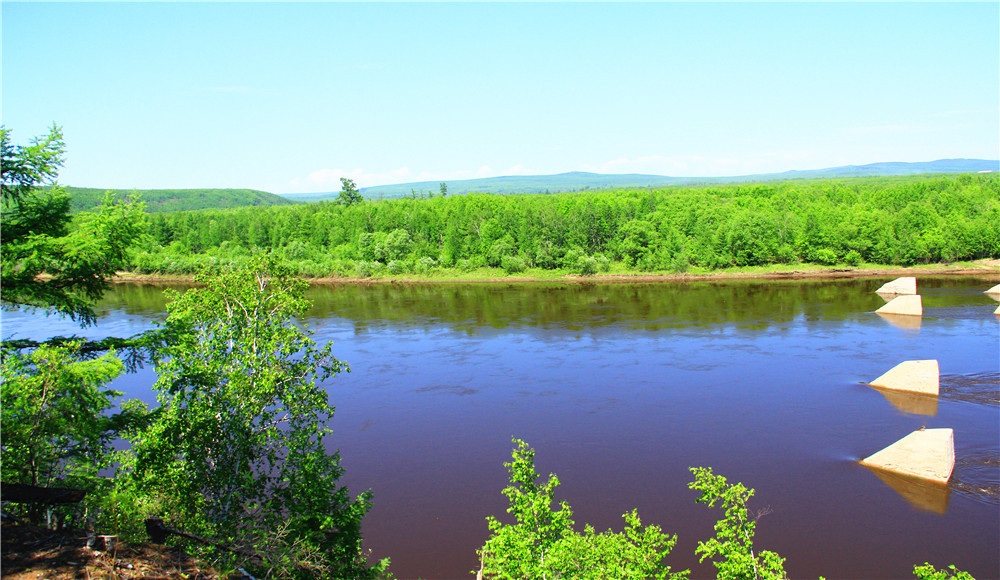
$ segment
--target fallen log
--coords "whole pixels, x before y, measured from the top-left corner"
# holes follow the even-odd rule
[[[86,496],[87,491],[72,488],[44,487],[25,484],[0,483],[0,501],[7,501],[19,503],[46,504],[55,504],[78,503]]]
[[[146,518],[145,523],[146,531],[152,543],[159,544],[164,544],[168,536],[175,535],[183,537],[250,558],[260,564],[269,564],[265,558],[254,552],[244,549],[230,546],[213,541],[196,535],[181,531],[167,528],[161,518]]]

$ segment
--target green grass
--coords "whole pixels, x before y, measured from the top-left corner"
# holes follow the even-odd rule
[[[642,278],[676,276],[717,276],[722,277],[735,276],[760,277],[785,273],[819,274],[836,270],[849,270],[863,273],[905,268],[912,270],[939,271],[944,268],[959,269],[981,269],[986,273],[992,271],[972,262],[956,262],[947,264],[931,264],[912,266],[873,264],[863,264],[856,266],[846,264],[822,265],[807,263],[785,264],[745,267],[735,267],[712,270],[704,268],[692,267],[683,272],[665,270],[645,271],[624,269],[620,263],[612,263],[610,270],[592,275],[583,275],[576,271],[563,268],[550,270],[538,268],[530,268],[517,274],[509,274],[501,268],[482,267],[471,270],[437,267],[423,274],[405,273],[393,274],[382,272],[366,278],[358,278],[354,276],[330,276],[329,278],[351,280],[414,282],[441,282],[462,281],[475,282],[488,281],[513,282],[558,281],[568,279],[593,279],[597,281],[611,277],[629,277]]]

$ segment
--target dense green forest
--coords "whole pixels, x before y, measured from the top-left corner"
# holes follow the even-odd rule
[[[360,203],[348,206],[328,202],[298,206],[160,213],[149,216],[149,239],[131,259],[136,273],[185,274],[204,266],[241,262],[259,250],[272,251],[292,263],[300,275],[360,277],[412,274],[431,276],[445,268],[458,272],[497,267],[497,274],[559,269],[586,274],[601,271],[679,272],[777,264],[884,264],[907,265],[1000,257],[1000,177],[996,174],[960,174],[788,181],[759,184],[607,190],[543,195],[501,195],[479,194]]]
[[[164,189],[142,190],[109,190],[93,188],[64,187],[65,192],[70,196],[71,211],[75,213],[94,209],[99,206],[108,191],[120,198],[138,195],[145,202],[146,212],[165,212],[248,206],[292,205],[294,202],[280,196],[267,192],[249,189]]]

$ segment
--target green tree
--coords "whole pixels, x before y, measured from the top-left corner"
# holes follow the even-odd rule
[[[338,197],[338,203],[346,206],[350,206],[364,200],[357,188],[354,181],[347,178],[341,177],[340,179],[342,187]]]
[[[511,502],[507,512],[514,517],[516,524],[503,524],[491,515],[487,520],[491,535],[479,552],[482,563],[481,572],[484,578],[519,580],[551,578],[606,579],[686,578],[688,571],[673,573],[662,562],[676,542],[676,537],[665,534],[655,525],[643,527],[636,510],[623,514],[627,524],[622,532],[597,532],[588,524],[582,534],[573,530],[572,510],[566,502],[560,502],[557,509],[553,509],[554,491],[559,484],[558,478],[551,474],[546,482],[538,483],[539,476],[534,467],[534,451],[523,441],[514,438],[515,448],[512,453],[512,462],[506,464],[511,484],[502,491]]]
[[[304,330],[292,322],[309,307],[303,295],[306,285],[269,257],[257,257],[244,269],[212,275],[201,273],[195,280],[205,285],[175,296],[166,324],[182,337],[164,352],[170,357],[157,366],[159,378],[155,386],[160,404],[155,421],[134,437],[135,466],[124,484],[150,496],[159,496],[164,514],[181,529],[210,536],[233,545],[252,547],[265,558],[267,568],[283,567],[290,576],[375,577],[385,565],[368,568],[361,550],[360,521],[370,507],[371,495],[368,491],[351,500],[347,489],[337,484],[342,472],[337,453],[327,453],[324,440],[331,432],[327,424],[335,411],[324,389],[316,383],[349,368],[331,355],[331,343],[319,348]]]
[[[69,525],[80,525],[87,511],[101,506],[111,482],[99,473],[112,465],[114,454],[111,442],[124,431],[141,424],[146,418],[145,413],[131,402],[123,403],[121,412],[108,414],[113,399],[123,394],[104,387],[122,372],[125,367],[113,350],[98,358],[85,360],[87,355],[80,352],[84,341],[72,341],[64,344],[44,344],[26,353],[5,351],[2,363],[2,386],[0,390],[0,423],[4,427],[0,444],[0,476],[4,482],[45,487],[67,487],[88,492],[83,502],[59,507],[53,511],[57,521]],[[24,514],[33,522],[40,523],[42,511],[39,505],[5,506],[5,511]]]
[[[698,467],[690,469],[695,476],[695,481],[688,484],[689,488],[699,490],[702,494],[698,501],[714,508],[718,502],[725,511],[725,517],[715,524],[716,537],[699,543],[695,551],[702,562],[707,558],[719,558],[712,561],[717,570],[717,580],[741,580],[745,579],[764,580],[787,578],[783,566],[784,559],[774,552],[762,551],[755,553],[753,543],[757,521],[750,517],[746,504],[755,492],[741,483],[729,485],[725,477],[713,473],[711,468]]]
[[[447,197],[448,193],[448,189],[447,184],[446,182],[440,182],[439,185],[440,196],[443,197]]]
[[[46,136],[34,138],[28,146],[13,145],[10,130],[0,126],[2,149],[2,211],[0,235],[0,300],[4,307],[32,307],[63,314],[85,325],[96,321],[91,305],[107,288],[107,279],[127,263],[129,246],[143,237],[144,217],[140,204],[131,201],[120,205],[108,196],[98,213],[86,213],[71,221],[68,195],[54,183],[66,149],[60,127],[53,125]],[[144,342],[113,338],[90,342],[56,337],[44,343],[22,339],[4,340],[2,353],[2,456],[0,475],[6,483],[71,486],[91,491],[103,486],[97,472],[108,465],[110,440],[121,430],[129,413],[106,414],[118,393],[102,387],[124,370],[112,347],[116,345],[128,348],[132,366],[155,341],[150,337]]]
[[[144,237],[145,218],[140,204],[134,201],[120,203],[108,195],[97,213],[84,214],[71,225],[69,197],[59,186],[40,188],[53,182],[62,163],[65,147],[61,130],[54,124],[47,136],[33,139],[29,146],[11,145],[9,129],[2,128],[2,231],[0,239],[0,301],[6,306],[16,305],[41,308],[63,314],[86,325],[94,322],[95,316],[90,305],[107,289],[107,280],[128,263],[128,248]]]
[[[110,397],[122,394],[101,388],[123,371],[123,363],[111,352],[95,360],[77,361],[77,343],[64,347],[44,345],[25,355],[6,353],[2,362],[3,385],[0,395],[0,414],[3,430],[0,459],[0,471],[4,482],[46,486],[58,482],[76,487],[90,487],[85,480],[96,477],[98,469],[106,466],[110,451],[110,440],[115,430],[116,418],[103,415],[111,406]]]
[[[616,250],[628,266],[633,266],[637,269],[652,269],[648,258],[657,248],[660,241],[659,235],[648,221],[634,219],[623,224],[619,231],[620,239],[617,244]]]

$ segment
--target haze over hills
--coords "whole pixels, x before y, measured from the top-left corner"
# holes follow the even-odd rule
[[[964,159],[944,159],[928,162],[883,162],[864,165],[851,165],[812,170],[795,170],[778,173],[723,177],[678,177],[642,174],[604,174],[584,172],[570,172],[552,175],[522,175],[446,181],[448,194],[461,194],[473,192],[507,194],[532,193],[551,193],[589,189],[730,183],[802,179],[907,175],[931,173],[957,173],[991,171],[1000,171],[1000,160]],[[438,195],[441,181],[424,181],[360,188],[364,199],[387,199],[405,197],[415,193],[423,195],[429,192]],[[337,197],[339,192],[323,192],[308,194],[281,194],[288,199],[313,202]]]

